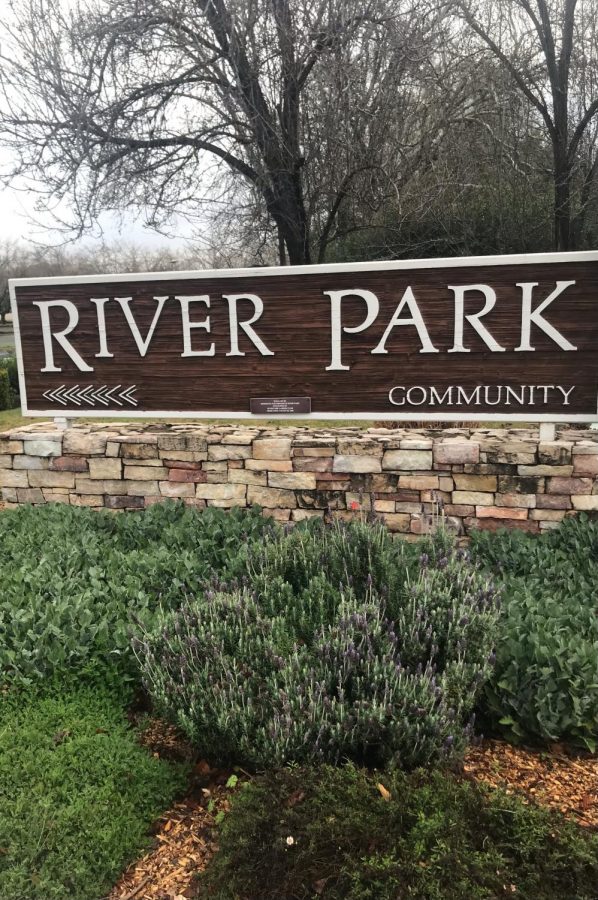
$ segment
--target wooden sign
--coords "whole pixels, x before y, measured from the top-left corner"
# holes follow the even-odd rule
[[[34,416],[169,416],[246,418],[277,415],[322,418],[433,420],[593,421],[598,419],[598,252],[389,262],[255,269],[12,280],[10,287],[24,414]]]

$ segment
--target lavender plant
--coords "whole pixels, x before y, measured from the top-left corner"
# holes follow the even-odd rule
[[[480,688],[490,674],[497,616],[497,590],[471,563],[467,554],[450,546],[442,535],[424,553],[394,542],[381,525],[362,523],[311,526],[271,540],[251,555],[244,583],[232,586],[215,583],[204,595],[187,598],[177,611],[164,612],[151,630],[141,634],[133,644],[145,685],[158,709],[177,723],[208,758],[259,767],[317,760],[337,763],[344,758],[371,765],[398,765],[408,768],[446,760],[462,752],[472,728],[472,711]]]

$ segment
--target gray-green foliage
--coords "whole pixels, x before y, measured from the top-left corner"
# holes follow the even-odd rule
[[[323,525],[319,523],[270,541],[250,553],[246,583],[232,587],[216,582],[211,591],[189,598],[174,612],[167,610],[134,645],[146,686],[157,708],[177,721],[204,754],[214,759],[234,760],[257,767],[316,758],[336,762],[346,757],[372,764],[394,763],[409,767],[444,759],[462,750],[467,739],[473,704],[490,668],[496,616],[496,592],[461,551],[447,550],[444,538],[423,553],[393,541],[383,526],[363,523]]]
[[[130,632],[133,618],[149,623],[160,605],[175,609],[185,593],[199,591],[213,569],[234,574],[243,564],[247,543],[260,537],[270,526],[257,512],[186,509],[180,502],[154,506],[142,515],[136,513],[117,515],[62,506],[28,507],[0,513],[0,680],[28,683],[53,674],[99,662],[119,666],[124,674],[131,674]]]
[[[517,742],[525,738],[544,741],[567,740],[595,751],[598,740],[598,523],[582,516],[566,519],[558,529],[538,537],[510,531],[491,535],[475,533],[471,551],[505,582],[495,671],[485,689],[483,701],[484,713],[493,727]]]

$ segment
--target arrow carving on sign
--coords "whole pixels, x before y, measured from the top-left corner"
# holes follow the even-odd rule
[[[65,407],[72,404],[79,406],[86,404],[91,407],[100,404],[107,407],[115,404],[122,407],[125,403],[137,407],[137,401],[134,397],[136,390],[136,385],[124,388],[119,384],[111,389],[106,384],[96,388],[92,384],[86,387],[77,385],[67,388],[66,385],[44,392],[43,397],[49,401],[58,403]]]

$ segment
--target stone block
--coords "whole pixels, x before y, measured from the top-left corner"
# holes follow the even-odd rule
[[[324,457],[333,457],[335,454],[335,449],[332,447],[295,447],[292,452],[292,457],[307,457],[311,458]]]
[[[495,532],[505,528],[521,530],[527,533],[538,533],[539,529],[539,523],[532,520],[511,520],[507,523],[502,519],[489,518],[485,519],[468,518],[464,520],[466,532],[475,529],[490,531]]]
[[[316,488],[316,474],[308,472],[300,472],[282,473],[272,472],[268,474],[268,485],[273,488],[298,489],[304,489],[311,490]]]
[[[74,429],[69,429],[64,432],[62,447],[62,454],[73,454],[83,456],[97,455],[104,454],[106,450],[107,438],[107,434],[97,433],[88,433]]]
[[[81,456],[60,456],[52,459],[49,464],[50,470],[57,471],[64,471],[80,473],[88,473],[88,463],[86,458]]]
[[[410,532],[411,517],[409,514],[403,513],[388,513],[383,515],[383,519],[388,529],[392,532]]]
[[[124,478],[134,480],[144,480],[167,479],[169,476],[169,469],[164,467],[124,465]]]
[[[395,513],[395,501],[389,500],[374,500],[374,511],[382,513]]]
[[[169,481],[174,482],[193,484],[207,483],[208,479],[208,473],[200,470],[194,470],[173,468],[164,470]]]
[[[257,460],[261,459],[290,460],[291,442],[291,438],[261,438],[253,441],[253,458]]]
[[[87,477],[75,475],[75,492],[79,494],[95,494],[102,493],[116,495],[124,495],[127,491],[126,482],[119,480],[92,480]]]
[[[569,495],[545,494],[539,494],[536,499],[536,506],[540,509],[558,509],[567,510],[572,509],[572,503]]]
[[[70,504],[74,506],[85,507],[92,507],[99,508],[104,506],[104,495],[82,494],[77,494],[73,493],[69,495]]]
[[[472,491],[495,492],[498,487],[498,477],[495,475],[482,475],[456,474],[454,477],[455,489],[462,491]]]
[[[17,488],[4,487],[0,489],[0,493],[1,497],[5,502],[12,503],[17,503]]]
[[[347,492],[345,495],[345,502],[347,510],[358,511],[371,511],[371,498],[369,494],[363,494],[352,492]]]
[[[510,494],[499,494],[496,495],[496,506],[500,507],[515,508],[525,508],[530,509],[535,507],[537,502],[537,498],[544,496],[544,495],[514,493]]]
[[[351,455],[349,456],[336,455],[333,460],[333,472],[338,473],[377,473],[381,472],[381,459],[368,456]]]
[[[303,521],[310,518],[318,517],[322,518],[324,514],[324,510],[308,509],[293,509],[291,514],[292,521],[297,522]]]
[[[444,510],[447,516],[463,518],[475,515],[475,507],[471,505],[457,504],[446,504]]]
[[[170,468],[187,469],[185,470],[200,471],[202,468],[202,463],[197,461],[173,459],[165,459],[163,461],[164,466]]]
[[[454,490],[452,498],[454,504],[458,504],[480,506],[494,506],[494,493],[473,491],[464,491]]]
[[[46,470],[53,467],[51,464],[55,458],[46,458],[22,455],[12,457],[12,467],[16,470]],[[8,457],[9,461],[11,457]],[[10,461],[8,465],[10,466]]]
[[[0,453],[14,455],[23,453],[23,441],[19,440],[13,440],[6,438],[2,438],[0,441]]]
[[[293,509],[297,507],[297,497],[294,491],[274,488],[264,488],[259,486],[249,485],[247,489],[247,501],[248,505],[258,505],[265,508],[280,508]]]
[[[245,469],[255,471],[267,471],[290,472],[292,471],[292,463],[289,457],[289,460],[263,459],[247,459],[245,462]]]
[[[339,437],[337,441],[337,455],[344,456],[370,456],[376,458],[381,458],[383,453],[383,448],[381,444],[370,439],[350,438],[345,438]]]
[[[108,440],[106,445],[105,456],[110,458],[117,457],[120,455],[121,446],[120,442]]]
[[[227,460],[242,460],[251,457],[251,447],[240,445],[215,444],[208,448],[208,460],[215,462]]]
[[[514,493],[533,494],[544,493],[545,489],[545,478],[538,476],[523,476],[506,475],[499,476],[498,485],[498,491],[502,494],[510,494]]]
[[[44,488],[42,491],[46,502],[56,503],[60,503],[68,505],[70,504],[70,497],[68,489],[52,489]]]
[[[583,495],[572,495],[571,499],[573,507],[576,510],[588,511],[593,510],[598,510],[598,495]]]
[[[502,442],[496,445],[482,446],[480,456],[481,462],[492,463],[505,463],[521,465],[535,465],[537,453],[535,444],[526,444],[520,440],[516,442]]]
[[[581,454],[573,457],[573,472],[574,476],[585,476],[594,478],[598,476],[598,454]]]
[[[268,481],[268,477],[266,472],[249,471],[244,469],[229,470],[228,477],[229,483],[249,484],[263,486],[267,486]]]
[[[135,496],[144,497],[146,496],[160,494],[159,484],[157,480],[149,481],[130,480],[122,483],[126,484],[126,492],[128,496]]]
[[[163,496],[169,498],[176,498],[195,497],[195,485],[192,483],[175,483],[168,481],[160,481],[159,484],[160,491]]]
[[[528,517],[528,509],[522,509],[503,507],[478,505],[476,508],[476,514],[477,518],[487,518],[511,520],[526,520]]]
[[[102,480],[119,479],[122,474],[122,460],[118,458],[91,458],[89,461],[89,477],[93,480],[97,479]]]
[[[114,510],[119,509],[143,509],[145,505],[145,498],[142,496],[107,495],[105,496],[105,508]]]
[[[566,510],[536,509],[530,510],[530,519],[538,521],[548,521],[557,522],[562,520],[566,514]]]
[[[405,471],[409,472],[416,471],[428,471],[432,469],[433,457],[432,451],[424,450],[387,450],[384,454],[381,467],[385,470]]]
[[[592,478],[575,477],[554,477],[547,480],[547,493],[556,494],[572,494],[579,495],[592,493]]]
[[[75,488],[75,473],[66,472],[40,471],[33,470],[28,473],[30,487],[63,487],[71,489]]]
[[[401,439],[399,445],[401,450],[432,450],[434,442],[432,438],[416,437],[411,437],[407,438]]]
[[[204,436],[198,435],[186,435],[185,448],[189,451],[201,452],[207,450],[207,440]]]
[[[234,466],[235,460],[230,461],[207,462],[207,461],[203,462],[201,467],[203,471],[215,473],[225,473]],[[221,479],[226,481],[226,476]],[[238,461],[242,463],[244,461]]]
[[[244,499],[248,490],[247,486],[243,484],[224,484],[197,484],[196,489],[196,498],[208,500],[219,500]],[[256,487],[255,490],[261,490]],[[249,490],[253,489],[250,486]]]
[[[16,490],[17,496],[17,502],[23,504],[41,504],[46,502],[43,494],[41,488],[19,488]]]
[[[225,443],[229,444],[246,445],[251,444],[254,439],[258,437],[258,432],[250,429],[240,430],[226,435]]]
[[[571,463],[572,451],[573,443],[566,441],[540,442],[538,448],[538,461],[541,464],[554,465],[566,465]]]
[[[13,459],[12,455],[0,455],[0,468],[11,468],[13,465]],[[32,459],[29,457],[20,457],[27,460]]]
[[[163,450],[171,451],[176,450],[185,451],[187,448],[186,438],[184,434],[177,433],[173,434],[159,434],[157,441],[158,448],[162,451]],[[207,448],[207,441],[206,445],[203,449]]]
[[[59,440],[24,440],[24,454],[36,457],[47,457],[60,456],[62,453],[62,442]]]
[[[570,464],[568,465],[539,465],[529,466],[521,465],[517,467],[518,474],[522,476],[562,476],[567,477],[571,476],[574,467]]]
[[[439,490],[439,476],[435,474],[430,474],[426,475],[401,475],[399,479],[399,488],[403,489],[420,491],[425,490]]]
[[[434,444],[434,461],[438,464],[455,464],[478,463],[480,456],[480,447],[478,443],[471,442],[443,441],[439,441]]]
[[[300,472],[331,472],[333,464],[333,456],[327,457],[293,457],[293,470]]]
[[[134,443],[126,443],[122,445],[122,456],[126,459],[154,459],[158,457],[158,444]]]
[[[582,440],[575,443],[572,450],[573,456],[578,455],[589,455],[598,454],[598,441],[590,441]]]
[[[439,478],[439,489],[442,491],[452,492],[454,488],[454,480],[452,476],[444,476],[440,475]]]

